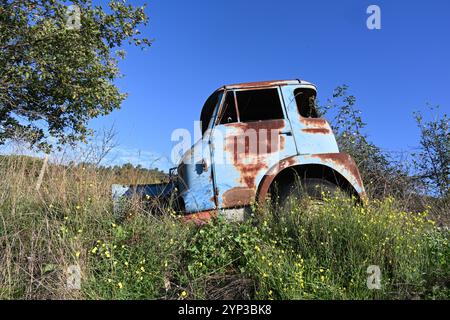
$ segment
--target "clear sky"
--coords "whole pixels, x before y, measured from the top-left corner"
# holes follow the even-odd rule
[[[130,95],[121,109],[104,118],[93,120],[92,127],[98,128],[115,124],[120,145],[117,161],[135,161],[147,166],[154,160],[150,155],[154,154],[169,157],[173,144],[171,134],[174,129],[183,128],[193,131],[194,121],[198,119],[203,102],[214,90],[224,84],[265,80],[299,78],[315,83],[318,87],[320,101],[325,101],[335,87],[345,82],[358,100],[358,105],[363,112],[363,119],[368,123],[367,132],[376,144],[386,150],[408,150],[418,145],[419,134],[412,117],[412,111],[425,109],[426,103],[439,104],[444,111],[450,111],[450,0],[411,1],[319,0],[312,1],[290,0],[192,0],[188,1],[154,0],[150,1],[131,1],[136,4],[148,3],[149,25],[143,31],[146,36],[155,40],[152,47],[146,51],[130,48],[126,58],[120,65],[124,77],[118,81],[119,87]],[[381,7],[381,30],[369,30],[366,26],[367,6],[375,4]],[[166,168],[165,164],[158,162],[161,167]]]

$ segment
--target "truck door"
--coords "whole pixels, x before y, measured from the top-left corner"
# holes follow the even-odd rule
[[[285,113],[279,87],[268,87],[266,88],[233,90],[225,92],[225,100],[216,119],[215,127],[212,129],[211,142],[213,169],[213,175],[215,183],[215,192],[218,208],[231,208],[244,206],[254,201],[259,183],[266,172],[284,158],[297,154],[291,127]]]
[[[178,168],[178,172],[180,179],[179,187],[180,194],[183,199],[185,210],[188,213],[212,210],[216,208],[214,193],[214,187],[212,173],[210,142],[211,127],[213,123],[223,96],[223,91],[217,91],[208,98],[202,110],[201,121],[202,138],[194,144],[191,148],[183,157],[181,163]]]

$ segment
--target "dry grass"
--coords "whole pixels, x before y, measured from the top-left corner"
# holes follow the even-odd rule
[[[113,171],[87,165],[71,166],[49,165],[45,171],[45,176],[38,191],[36,187],[43,164],[42,159],[21,156],[0,158],[0,168],[2,175],[0,183],[0,254],[0,297],[41,298],[80,298],[80,293],[76,291],[68,291],[66,284],[67,275],[64,271],[76,262],[85,271],[85,256],[81,254],[84,247],[106,228],[104,224],[113,220],[111,204],[111,184],[116,183],[149,183],[158,181],[149,172],[144,173],[129,168],[119,173]],[[80,257],[75,256],[80,252]]]
[[[88,165],[66,166],[50,164],[38,191],[36,185],[42,165],[42,160],[24,157],[0,157],[0,172],[3,178],[0,182],[0,299],[142,299],[151,298],[174,299],[204,298],[209,299],[233,298],[254,299],[314,299],[429,298],[448,298],[448,263],[449,257],[448,234],[437,230],[424,216],[405,212],[392,200],[371,203],[367,210],[332,201],[317,212],[287,212],[284,220],[276,220],[269,209],[256,209],[258,219],[240,224],[231,224],[218,220],[200,229],[194,226],[183,224],[169,212],[156,218],[138,210],[133,218],[120,223],[113,217],[110,189],[111,184],[121,182],[127,177],[136,182],[155,182],[156,178],[131,170],[122,176],[113,171]],[[365,286],[367,263],[379,263],[388,275],[383,292],[369,292]],[[82,290],[69,290],[67,286],[67,268],[76,264],[81,268]],[[381,248],[373,245],[381,242],[385,243]]]

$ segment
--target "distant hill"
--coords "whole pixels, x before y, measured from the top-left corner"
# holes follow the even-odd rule
[[[106,166],[101,165],[99,166],[89,163],[79,163],[57,164],[50,162],[48,165],[55,169],[67,170],[72,169],[77,169],[92,170],[101,175],[105,175],[113,176],[112,180],[114,183],[123,184],[137,184],[156,183],[165,181],[168,179],[168,175],[162,171],[157,169],[151,169],[145,168],[140,165],[135,165],[128,163],[122,165]],[[11,162],[16,166],[19,164],[27,169],[24,171],[37,176],[43,164],[43,160],[42,158],[23,155],[0,155],[0,170],[5,169],[11,170]]]

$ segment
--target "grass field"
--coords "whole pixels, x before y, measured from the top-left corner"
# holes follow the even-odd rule
[[[6,157],[0,163],[0,299],[220,299],[224,298],[261,299],[448,299],[450,295],[450,234],[429,219],[427,211],[418,213],[405,212],[394,198],[372,201],[365,206],[356,206],[349,199],[330,199],[322,206],[313,206],[308,209],[301,203],[291,212],[255,207],[253,217],[244,223],[228,223],[219,218],[204,226],[183,223],[169,208],[164,215],[156,217],[137,209],[120,222],[113,217],[110,193],[110,184],[120,182],[112,172],[89,167],[49,166],[38,192],[35,185],[41,168],[41,161],[20,157]],[[378,265],[381,271],[381,290],[367,289],[367,268],[371,265]],[[79,267],[81,272],[81,290],[67,288],[68,271],[74,265]]]

